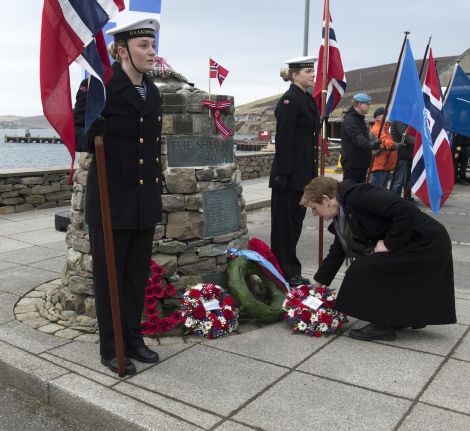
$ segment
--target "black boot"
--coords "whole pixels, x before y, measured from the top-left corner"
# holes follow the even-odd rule
[[[396,338],[396,334],[394,329],[380,325],[371,323],[360,329],[353,329],[349,331],[349,336],[353,338],[365,341],[379,340],[390,341],[394,341]]]

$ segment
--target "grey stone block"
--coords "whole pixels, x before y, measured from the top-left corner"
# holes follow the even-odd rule
[[[222,415],[226,415],[235,410],[249,399],[272,383],[287,371],[283,368],[263,363],[199,345],[193,345],[191,348],[164,362],[132,378],[132,382],[137,385],[160,393]]]
[[[13,312],[14,304],[18,301],[19,297],[11,294],[5,293],[0,293],[0,324],[6,322],[16,319]]]
[[[62,339],[42,333],[27,326],[17,321],[13,321],[0,325],[0,341],[3,341],[32,353],[38,354],[53,348],[60,346],[69,342],[68,340]]]
[[[25,249],[12,251],[4,253],[2,253],[1,258],[6,261],[22,264],[27,264],[61,256],[64,254],[56,250],[55,250],[41,246],[33,246]]]
[[[192,115],[182,114],[177,114],[173,116],[174,120],[174,133],[177,134],[192,134],[193,132],[193,117]]]
[[[420,401],[427,402],[439,406],[470,415],[470,363],[450,359],[443,367],[422,396]]]
[[[222,424],[216,428],[215,427],[215,431],[249,431],[253,430],[253,428],[245,426],[237,422],[233,421],[227,421]]]
[[[391,431],[412,402],[390,396],[299,373],[294,373],[279,382],[235,415],[235,419],[252,426],[273,431],[324,430],[349,431],[354,430],[369,431]]]
[[[40,269],[29,267],[27,271],[25,271],[24,267],[19,266],[12,268],[0,272],[0,291],[11,293],[17,295],[23,295],[35,287],[44,282],[57,278],[57,273]]]
[[[457,321],[462,324],[469,326],[470,324],[470,301],[466,300],[458,299],[456,299],[456,305]]]
[[[411,329],[401,330],[397,332],[397,340],[392,342],[380,341],[381,343],[420,351],[422,352],[433,353],[445,356],[450,352],[467,328],[462,325],[430,325],[421,330],[413,330]]]
[[[220,349],[244,355],[251,358],[263,360],[275,364],[291,368],[298,364],[312,354],[326,343],[332,338],[313,338],[303,335],[293,335],[285,322],[279,322],[251,332],[236,336],[235,335],[204,343]]]
[[[411,351],[373,343],[367,343],[342,336],[337,339],[299,367],[299,370],[372,389],[405,397],[414,398],[422,389],[444,358],[424,353]]]
[[[404,422],[399,429],[401,431],[414,431],[421,430],[432,431],[455,430],[455,431],[462,430],[462,431],[470,429],[470,416],[452,412],[442,409],[418,403]]]
[[[115,386],[116,390],[135,399],[145,400],[148,403],[152,405],[157,406],[161,409],[173,415],[176,415],[205,429],[209,429],[222,419],[218,416],[214,415],[189,406],[186,404],[181,403],[176,400],[167,398],[157,394],[127,383],[121,383]]]
[[[145,404],[124,395],[114,390],[93,382],[83,377],[71,374],[59,378],[53,381],[50,386],[50,402],[62,412],[76,417],[95,429],[111,430],[115,431],[154,430],[157,423],[159,428],[166,431],[195,430],[200,428],[191,425],[187,422],[175,418]]]
[[[0,341],[0,379],[3,384],[8,384],[16,387],[24,392],[29,394],[47,403],[49,401],[48,396],[48,384],[53,379],[68,373],[65,369],[52,364],[45,360]]]
[[[465,360],[470,362],[470,333],[468,333],[459,345],[453,354],[453,357],[459,359]]]

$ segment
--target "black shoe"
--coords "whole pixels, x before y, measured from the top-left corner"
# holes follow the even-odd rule
[[[415,326],[396,326],[392,327],[392,329],[397,330],[407,329],[410,328],[415,330],[422,329],[426,327],[426,325],[417,325]]]
[[[101,363],[107,367],[112,371],[115,373],[118,373],[117,359],[116,357],[108,360],[102,357],[101,358]],[[135,366],[129,358],[125,357],[124,360],[125,375],[132,375],[136,374],[136,368]]]
[[[413,203],[417,203],[417,200],[411,196],[410,196],[405,199]]]
[[[130,350],[128,350],[127,353],[128,356],[140,362],[145,363],[155,363],[159,362],[159,355],[155,352],[145,346]]]
[[[396,334],[394,329],[371,323],[360,329],[353,329],[349,331],[349,336],[353,338],[365,341],[379,340],[390,341],[394,341],[396,338]]]
[[[460,183],[460,184],[465,185],[470,185],[470,182],[464,179],[465,180],[461,180]]]
[[[310,280],[300,275],[293,275],[288,281],[289,285],[292,287],[298,286],[301,285],[311,285]]]

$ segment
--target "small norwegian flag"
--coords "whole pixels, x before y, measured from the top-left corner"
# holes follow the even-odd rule
[[[220,87],[228,75],[229,71],[216,62],[211,58],[210,59],[210,78],[217,78],[219,82]]]

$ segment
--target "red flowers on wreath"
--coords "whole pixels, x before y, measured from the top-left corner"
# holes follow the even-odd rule
[[[145,288],[144,309],[144,313],[147,317],[147,320],[141,323],[141,334],[148,335],[161,334],[170,330],[177,325],[184,321],[179,311],[174,312],[168,317],[159,318],[158,305],[158,300],[165,297],[173,297],[176,293],[176,287],[172,284],[164,284],[163,277],[165,273],[165,269],[151,260],[151,274],[147,281],[147,285]]]
[[[234,331],[238,328],[238,311],[235,307],[234,299],[225,293],[221,287],[211,283],[206,283],[194,286],[185,292],[181,300],[181,314],[183,319],[185,319],[185,327],[196,335],[210,339],[218,338],[226,335]]]
[[[327,287],[319,287],[304,285],[292,288],[287,294],[283,304],[283,308],[285,312],[284,316],[292,330],[293,333],[304,333],[310,336],[319,337],[323,335],[334,334],[342,327],[343,323],[346,319],[346,315],[334,309],[336,294],[333,290]]]
[[[257,238],[252,238],[248,241],[247,248],[250,250],[254,251],[258,253],[272,264],[281,275],[284,276],[284,274],[275,256],[269,247],[261,240]]]

